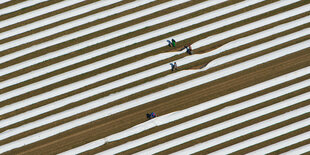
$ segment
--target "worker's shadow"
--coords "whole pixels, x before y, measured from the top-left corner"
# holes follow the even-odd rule
[[[185,47],[182,48],[178,50],[181,51],[187,48]]]

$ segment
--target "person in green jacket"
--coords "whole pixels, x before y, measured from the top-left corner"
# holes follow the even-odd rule
[[[175,47],[176,42],[173,38],[172,41],[172,46]]]

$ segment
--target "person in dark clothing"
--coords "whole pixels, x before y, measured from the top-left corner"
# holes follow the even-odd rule
[[[151,116],[148,112],[146,115],[147,119],[151,119]]]
[[[186,52],[190,55],[194,54],[192,53],[192,49],[191,44],[190,45],[186,45],[178,51],[182,51],[182,50],[186,49]]]
[[[171,71],[178,70],[178,67],[176,62],[172,63],[170,63],[171,67]]]
[[[174,64],[172,63],[170,63],[171,67],[171,71],[173,72],[175,68],[174,69]]]
[[[146,114],[147,118],[147,119],[151,119],[157,117],[157,116],[153,111],[150,115],[149,113]]]
[[[187,45],[189,46],[184,46],[185,49],[186,47],[186,52],[190,55],[192,55],[192,49],[191,45]]]

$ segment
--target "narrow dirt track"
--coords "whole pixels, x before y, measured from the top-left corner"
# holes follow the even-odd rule
[[[114,115],[110,118],[103,119],[72,130],[52,137],[16,150],[10,153],[15,153],[27,150],[31,148],[28,153],[32,154],[35,150],[40,152],[45,151],[50,152],[56,147],[60,152],[70,148],[70,146],[75,146],[75,143],[79,143],[78,145],[84,144],[99,138],[107,136],[113,132],[121,131],[135,124],[139,124],[145,120],[144,116],[145,111],[151,111],[156,109],[160,115],[174,111],[195,105],[195,102],[189,100],[199,101],[196,104],[200,103],[201,98],[206,99],[203,95],[217,97],[249,86],[272,78],[309,65],[309,54],[302,55],[297,57],[294,63],[283,61],[276,63],[277,61],[272,62],[279,65],[261,68],[260,72],[265,74],[260,74],[255,68],[253,73],[253,71],[247,74],[243,72],[238,73],[235,76],[239,75],[239,78],[234,78],[230,76],[224,79],[231,79],[220,83],[217,85],[213,85],[212,83],[195,88],[197,92],[189,90],[198,96],[192,98],[193,94],[185,95],[185,92],[180,93],[162,99],[156,100],[157,104],[151,102],[147,105],[134,108],[124,112]],[[285,59],[292,60],[292,54]],[[104,123],[108,120],[113,121],[108,124]],[[126,118],[121,117],[125,113],[127,113]],[[179,98],[175,98],[176,95],[183,96]],[[212,94],[207,94],[204,92],[212,92]],[[202,87],[207,87],[203,90]],[[150,105],[156,105],[153,107]],[[36,150],[38,146],[39,150]],[[164,107],[160,105],[165,105]],[[111,127],[113,128],[106,128]]]

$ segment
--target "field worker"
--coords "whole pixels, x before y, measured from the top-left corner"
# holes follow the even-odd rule
[[[178,70],[177,64],[178,63],[174,62],[174,69],[177,70]]]
[[[167,40],[169,48],[170,47],[172,47],[173,46],[171,41],[169,40]]]
[[[187,45],[189,46],[183,46],[186,48],[186,52],[190,55],[192,55],[192,49],[191,45]]]
[[[147,119],[150,119],[151,118],[151,114],[147,113],[146,115]]]
[[[172,46],[175,47],[176,42],[173,38],[172,41]]]
[[[189,48],[191,52],[192,50],[191,44],[190,43]]]
[[[153,111],[151,114],[151,118],[153,118],[157,117],[157,116]]]
[[[151,119],[157,117],[157,116],[153,111],[151,114],[147,113],[146,115],[148,119]]]
[[[171,68],[172,73],[175,69],[175,67],[173,63],[170,63],[171,67]]]

